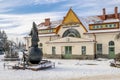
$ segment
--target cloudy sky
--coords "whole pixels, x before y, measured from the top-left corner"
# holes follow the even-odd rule
[[[0,30],[5,30],[10,40],[17,37],[21,39],[21,37],[22,37],[29,33],[30,30],[32,26],[32,23],[34,20],[37,24],[45,20],[43,19],[46,18],[51,18],[51,20],[56,20],[63,19],[63,15],[64,17],[71,6],[74,11],[75,11],[78,16],[86,16],[97,15],[102,14],[102,9],[105,8],[106,8],[107,13],[114,13],[114,7],[118,6],[120,13],[120,0],[0,0]]]

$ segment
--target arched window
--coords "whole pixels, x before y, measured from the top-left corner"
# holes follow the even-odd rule
[[[109,44],[109,46],[114,46],[114,44],[115,46],[114,41],[110,41]]]
[[[79,32],[75,29],[69,29],[67,30],[63,33],[62,37],[68,37],[66,36],[71,37],[76,37],[80,38],[81,37]]]

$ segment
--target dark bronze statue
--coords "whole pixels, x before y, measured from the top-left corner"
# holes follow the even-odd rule
[[[38,47],[39,38],[38,35],[38,30],[37,30],[35,22],[33,22],[33,27],[30,33],[30,35],[32,39],[31,40],[32,44],[31,47]]]
[[[40,48],[38,48],[39,37],[38,36],[38,30],[37,30],[35,22],[33,22],[33,27],[30,33],[31,39],[31,43],[32,43],[30,48],[28,58],[28,62],[32,63],[33,64],[38,64],[42,59],[43,54]]]

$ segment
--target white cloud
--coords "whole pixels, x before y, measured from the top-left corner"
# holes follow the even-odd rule
[[[99,9],[100,11],[100,9],[105,7],[106,8],[110,8],[111,6],[111,8],[115,6],[119,6],[120,8],[120,0],[109,0],[111,1],[105,0],[23,0],[25,1],[21,0],[6,0],[8,1],[4,0],[0,0],[0,12],[6,12],[14,10],[14,6],[15,7],[26,5],[36,5],[47,4],[52,5],[52,3],[57,3],[65,1],[65,3],[62,3],[61,6],[56,6],[59,8],[63,9],[67,8],[65,9],[72,7],[75,9],[79,10],[83,9],[87,9],[90,10],[88,9],[94,10]]]
[[[47,4],[56,3],[64,1],[67,1],[65,0],[33,0],[35,4]]]
[[[66,5],[65,3],[63,7],[71,7],[80,8],[92,6],[95,6],[95,1],[98,1],[96,0],[81,0],[83,1],[75,0],[73,0],[69,1]]]
[[[9,15],[5,14],[0,14],[0,18],[1,18],[0,23],[1,24],[0,27],[1,30],[5,30],[5,32],[9,35],[7,36],[11,38],[9,39],[13,39],[13,35],[15,37],[18,37],[23,36],[21,37],[26,36],[22,34],[27,33],[29,33],[32,27],[32,25],[33,21],[37,23],[35,24],[38,24],[44,21],[45,18],[51,18],[51,20],[55,20],[62,19],[64,13],[60,12],[50,12],[48,13],[37,13],[31,14],[17,15],[11,15],[13,14]],[[4,23],[1,22],[2,21],[4,21]]]
[[[85,0],[79,1],[80,0],[75,0],[68,3],[73,3],[73,1],[75,5],[76,4],[77,7],[86,6],[85,7],[87,6],[90,7],[88,6],[92,7],[96,7],[109,6],[109,8],[111,4],[112,5],[120,4],[120,0],[109,0],[111,1],[105,0]],[[76,2],[77,3],[75,3],[75,2]],[[79,5],[80,6],[78,6],[78,5]]]
[[[0,13],[2,13],[12,11],[12,9],[10,9],[0,8]]]
[[[56,3],[64,1],[67,1],[65,0],[23,0],[25,1],[21,0],[6,0],[8,1],[4,0],[0,0],[0,12],[6,12],[11,11],[16,7],[27,5],[34,5],[47,4]]]
[[[99,14],[102,13],[102,8],[106,8],[107,13],[113,13],[114,11],[114,7],[118,6],[119,12],[120,10],[120,0],[109,0],[111,1],[105,0],[69,0],[71,1],[67,1],[69,2],[61,6],[61,8],[68,8],[72,7],[75,11],[79,13],[80,17],[82,14],[82,16],[86,16],[89,15],[87,16],[94,15],[98,15],[99,12]]]
[[[120,0],[109,0],[111,1],[105,0],[23,0],[25,1],[21,0],[0,0],[0,12],[5,12],[12,11],[14,8],[15,7],[26,5],[34,5],[49,4],[51,5],[53,3],[58,3],[64,1],[66,2],[64,3],[62,3],[61,6],[56,6],[56,10],[57,8],[61,10],[64,12],[53,12],[39,13],[19,15],[15,14],[17,15],[11,14],[0,14],[0,27],[1,29],[5,29],[6,33],[8,33],[9,36],[13,36],[17,35],[21,36],[21,34],[28,32],[29,32],[32,26],[32,22],[35,21],[37,24],[44,20],[45,18],[49,18],[49,17],[53,19],[51,20],[62,19],[62,17],[66,15],[67,11],[63,11],[67,9],[67,10],[71,7],[73,7],[73,9],[76,13],[79,16],[83,16],[98,15],[102,13],[102,8],[106,8],[107,13],[113,13],[114,11],[114,7],[117,6],[118,6],[119,12],[120,10]],[[11,29],[10,27],[13,25],[13,26]],[[16,26],[18,27],[13,27]],[[1,28],[4,27],[6,28]],[[43,7],[44,9],[44,6]]]
[[[31,4],[33,3],[29,0],[24,0],[26,1],[20,0],[6,0],[8,1],[4,0],[1,0],[0,3],[0,12],[7,12],[13,10],[14,6],[15,7],[26,5]]]

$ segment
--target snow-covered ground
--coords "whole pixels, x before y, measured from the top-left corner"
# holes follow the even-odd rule
[[[105,75],[109,74],[113,75],[111,74],[120,74],[120,68],[111,67],[109,66],[110,64],[110,60],[105,59],[95,60],[71,60],[55,59],[48,59],[51,60],[53,62],[55,62],[55,68],[43,70],[38,71],[26,70],[16,70],[5,68],[5,70],[3,64],[6,63],[6,62],[0,60],[0,80],[64,80],[74,78],[78,78],[88,76],[104,75],[105,73]],[[0,56],[0,59],[4,58],[2,57],[4,56]],[[7,62],[9,63],[14,63],[12,62]]]

